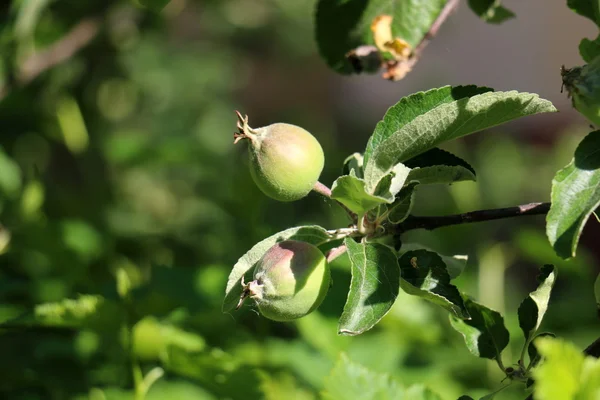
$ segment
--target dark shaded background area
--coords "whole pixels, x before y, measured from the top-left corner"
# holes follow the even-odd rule
[[[258,316],[250,306],[230,315],[219,311],[227,276],[234,262],[259,240],[285,228],[309,223],[334,228],[348,225],[342,210],[314,194],[291,205],[265,199],[249,178],[245,145],[232,146],[236,109],[248,114],[253,127],[281,121],[300,125],[312,132],[324,147],[327,163],[321,180],[329,186],[340,173],[345,156],[363,149],[378,119],[403,95],[447,84],[475,84],[537,93],[555,103],[560,113],[527,118],[450,144],[446,148],[467,159],[478,173],[478,182],[419,189],[414,213],[435,215],[548,200],[553,174],[571,160],[576,145],[590,129],[561,91],[559,67],[581,64],[577,49],[580,38],[594,35],[592,23],[570,12],[562,1],[505,1],[518,17],[500,26],[486,25],[462,5],[427,49],[415,70],[399,83],[390,83],[377,76],[336,76],[319,57],[313,37],[313,1],[257,0],[198,1],[174,0],[158,15],[127,1],[30,0],[2,4],[0,11],[0,322],[31,312],[35,305],[79,298],[80,294],[99,295],[106,299],[88,319],[65,313],[85,322],[84,329],[36,327],[0,330],[0,399],[133,399],[131,354],[140,361],[144,373],[159,365],[166,373],[149,391],[148,399],[316,399],[327,375],[342,353],[373,371],[390,374],[404,384],[424,382],[447,400],[463,394],[482,395],[499,386],[498,368],[468,354],[458,333],[451,331],[444,311],[405,294],[377,328],[357,338],[338,337],[336,324],[345,300],[350,277],[346,256],[333,263],[333,288],[319,312],[291,324],[273,323]],[[514,341],[504,364],[515,362],[521,340],[515,311],[528,290],[534,289],[537,267],[549,262],[559,266],[559,279],[543,329],[554,331],[584,347],[597,336],[598,325],[592,287],[597,272],[599,223],[590,220],[577,258],[567,263],[556,258],[545,237],[543,217],[530,217],[409,234],[406,238],[446,254],[468,254],[470,262],[456,285],[492,308],[503,311]],[[93,39],[65,62],[31,77],[31,57],[50,48],[76,28]],[[124,305],[118,299],[117,281],[131,285],[131,302]],[[521,387],[499,399],[523,398]],[[136,345],[131,345],[127,332],[132,330]]]

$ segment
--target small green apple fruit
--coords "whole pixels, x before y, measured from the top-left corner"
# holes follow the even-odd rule
[[[327,260],[321,251],[313,245],[305,242],[290,240],[286,240],[278,243],[271,247],[256,264],[254,272],[254,280],[246,284],[242,280],[243,292],[238,309],[247,296],[255,301],[260,312],[264,317],[277,321],[289,321],[305,316],[319,307],[326,295],[330,285],[330,270]]]
[[[311,191],[318,179],[324,167],[324,154],[322,148],[316,138],[303,128],[293,125],[282,123],[276,123],[265,127],[254,129],[248,126],[248,118],[238,113],[238,131],[235,135],[235,143],[243,139],[248,139],[250,143],[249,149],[251,166],[250,171],[253,179],[262,192],[273,199],[285,202],[297,200],[304,197]]]

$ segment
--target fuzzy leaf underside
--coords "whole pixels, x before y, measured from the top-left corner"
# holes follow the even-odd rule
[[[367,183],[367,188],[375,187],[378,183],[397,163],[405,161],[435,147],[441,143],[499,125],[524,116],[547,112],[556,112],[555,108],[549,101],[539,98],[537,94],[511,92],[488,92],[442,104],[425,113],[418,116],[394,132],[377,147],[368,161],[365,168],[365,179]]]

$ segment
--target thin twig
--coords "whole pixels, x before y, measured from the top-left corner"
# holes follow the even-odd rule
[[[85,18],[75,25],[72,30],[59,40],[51,45],[43,51],[33,54],[22,63],[18,69],[16,76],[15,82],[17,86],[23,86],[29,83],[42,73],[71,58],[73,55],[86,46],[97,36],[100,30],[100,21],[95,18]],[[10,92],[10,88],[8,85],[0,87],[0,100]]]
[[[312,190],[324,196],[324,197],[331,198],[331,196],[332,192],[330,188],[324,184],[318,181],[314,185]],[[357,215],[339,201],[335,200],[346,212],[349,216],[352,221],[356,223],[357,217]]]
[[[403,222],[394,226],[393,230],[395,234],[400,234],[409,230],[422,229],[431,230],[447,226],[486,221],[529,215],[542,215],[547,213],[550,208],[550,203],[531,203],[528,204],[505,208],[481,210],[459,214],[443,216],[410,216]]]
[[[316,192],[326,197],[330,198],[331,196],[331,189],[322,183],[318,181],[314,184],[313,190]]]
[[[345,244],[343,244],[339,246],[331,249],[326,256],[327,262],[331,262],[338,257],[344,254],[347,250],[347,248]]]

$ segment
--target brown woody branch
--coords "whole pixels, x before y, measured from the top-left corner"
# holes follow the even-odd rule
[[[399,224],[393,226],[393,233],[397,235],[410,230],[421,229],[431,230],[447,226],[486,221],[530,215],[542,215],[547,213],[550,208],[550,203],[531,203],[528,204],[505,208],[481,210],[459,214],[443,216],[410,216],[404,221]]]
[[[33,54],[22,63],[18,68],[15,79],[15,86],[19,87],[27,85],[42,73],[64,62],[69,59],[80,50],[89,44],[98,34],[100,30],[100,21],[95,18],[85,18],[74,26],[72,30],[59,40],[42,51]],[[8,84],[0,88],[0,100],[6,96],[11,88]]]

